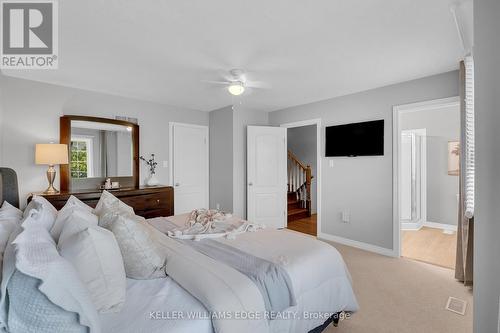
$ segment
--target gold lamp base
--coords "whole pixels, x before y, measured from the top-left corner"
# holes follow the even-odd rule
[[[47,174],[47,178],[49,183],[49,187],[44,191],[44,194],[56,194],[60,192],[53,186],[53,183],[55,179],[56,171],[54,167],[54,165],[49,165],[49,167],[46,174]]]

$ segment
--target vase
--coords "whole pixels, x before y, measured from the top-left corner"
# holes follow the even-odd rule
[[[147,186],[157,186],[159,183],[159,181],[155,174],[149,174],[151,175],[147,178],[146,183]]]

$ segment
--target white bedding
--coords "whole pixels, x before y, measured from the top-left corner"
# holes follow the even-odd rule
[[[117,313],[101,314],[102,332],[113,333],[162,333],[166,332],[177,333],[213,333],[211,320],[206,318],[193,320],[185,319],[192,313],[203,313],[206,311],[204,306],[195,298],[177,284],[170,277],[151,280],[139,280],[127,279],[127,288],[126,301],[121,312]],[[182,316],[186,318],[178,318]]]
[[[239,235],[234,239],[219,238],[219,241],[261,258],[283,265],[291,278],[297,300],[297,305],[287,310],[289,317],[284,320],[270,320],[268,332],[305,332],[322,324],[326,319],[324,315],[342,311],[355,311],[359,308],[352,289],[350,276],[341,256],[335,248],[310,236],[286,230],[266,229]],[[238,276],[236,271],[229,273],[224,265],[216,265],[211,258],[198,255],[195,250],[172,239],[165,242],[171,253],[167,261],[167,269],[174,269],[169,275],[203,303],[205,307],[213,311],[214,308],[232,310],[234,309],[230,302],[223,299],[222,294],[228,298],[237,298],[246,293],[260,295],[247,282],[244,276]],[[182,227],[186,219],[186,214],[169,218],[170,221]],[[260,308],[259,300],[248,301],[244,304],[236,304],[241,308],[249,307]],[[160,231],[164,225],[163,218],[147,220]],[[228,327],[214,321],[215,330],[219,332],[232,332],[223,328]],[[220,285],[239,286],[226,292]],[[206,288],[208,283],[213,288]],[[197,277],[198,273],[205,277]],[[186,265],[187,260],[191,263]]]
[[[189,333],[193,332],[200,333],[214,333],[211,320],[207,318],[192,320],[183,319],[192,314],[204,314],[207,309],[196,299],[169,277],[163,279],[147,280],[139,280],[127,279],[127,289],[126,302],[122,311],[118,313],[100,314],[102,326],[102,332],[117,333]],[[335,293],[336,285],[333,281],[329,281],[301,295],[297,306],[289,309],[289,313],[301,314],[305,312],[317,313],[329,308],[335,303]],[[307,332],[312,328],[318,326],[324,322],[325,318],[306,319],[292,318],[274,319],[269,326],[272,333]]]

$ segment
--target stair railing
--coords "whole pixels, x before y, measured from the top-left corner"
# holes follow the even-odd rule
[[[308,216],[311,216],[311,191],[312,171],[310,166],[303,163],[288,149],[288,160],[287,164],[288,170],[288,192],[292,192],[296,194],[296,198],[301,204],[301,208],[306,208],[308,212]]]

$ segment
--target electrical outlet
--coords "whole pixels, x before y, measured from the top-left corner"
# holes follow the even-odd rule
[[[219,210],[220,210],[220,205],[218,202],[216,205],[216,209]]]
[[[341,215],[342,219],[342,222],[345,223],[349,223],[350,221],[350,215],[349,211],[345,210],[346,211],[342,211]]]

